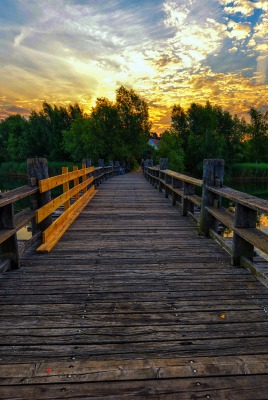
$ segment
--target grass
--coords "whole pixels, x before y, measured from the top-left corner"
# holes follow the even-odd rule
[[[258,164],[254,163],[240,163],[238,164],[234,164],[231,169],[230,172],[230,177],[233,179],[268,179],[268,163],[262,163]]]

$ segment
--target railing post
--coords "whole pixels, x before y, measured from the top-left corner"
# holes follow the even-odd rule
[[[70,188],[69,185],[69,181],[63,184],[63,193],[68,192]],[[64,210],[66,211],[70,206],[70,199],[68,199],[64,204]],[[69,172],[68,169],[68,167],[62,167],[62,174],[65,174]]]
[[[172,177],[167,174],[166,173],[165,182],[166,182],[165,189],[165,198],[168,198],[170,191],[170,187],[169,189],[168,185],[172,185]]]
[[[110,171],[109,172],[109,178],[112,178],[113,176],[113,167],[114,163],[113,160],[109,160]]]
[[[182,181],[177,179],[174,176],[172,179],[172,185],[173,189],[176,189],[182,190],[183,186],[183,182]],[[175,191],[176,190],[173,190],[172,193],[172,205],[175,206],[179,197]]]
[[[194,205],[189,199],[185,198],[183,198],[183,208],[182,215],[184,216],[188,216],[188,212],[194,213]],[[190,195],[194,195],[195,193],[195,189],[194,185],[187,182],[183,182],[183,193],[185,196]]]
[[[162,158],[161,157],[159,166],[160,170],[164,170],[168,169],[168,159],[166,158]]]
[[[29,185],[32,186],[38,185],[39,181],[45,179],[49,177],[48,170],[48,164],[46,158],[32,158],[27,160],[27,172]],[[31,196],[31,209],[35,210],[50,202],[51,200],[51,190],[46,191],[46,192]],[[46,218],[36,227],[35,221],[32,225],[32,234],[34,234],[37,229],[43,231],[47,228],[52,224],[52,217],[51,215]]]
[[[83,164],[86,165],[87,168],[92,166],[92,161],[93,160],[89,159],[84,158],[83,160],[82,158],[82,166]]]
[[[160,168],[159,173],[159,184],[158,189],[160,193],[161,193],[164,187],[163,181],[165,181],[165,174]]]
[[[206,207],[215,206],[215,202],[219,208],[221,200],[219,196],[213,193],[207,189],[207,186],[221,187],[223,185],[224,171],[224,160],[220,159],[205,159],[203,163],[203,177],[202,198],[201,213],[199,223],[199,232],[205,236],[209,236],[209,230],[212,229],[217,231],[218,223],[216,219],[206,210]]]
[[[154,187],[157,189],[159,187],[160,171],[161,170],[157,169],[153,172],[155,172],[154,175]]]
[[[98,162],[98,166],[102,168],[102,172],[103,176],[101,177],[100,178],[100,183],[105,179],[104,170],[104,161],[103,159],[99,159]]]
[[[83,158],[82,161],[82,168],[88,168],[92,166],[92,161],[91,159]],[[88,177],[88,176],[86,173],[84,177],[82,177],[82,181],[85,181]],[[90,188],[88,187],[87,186],[83,192],[84,193]]]
[[[168,159],[166,158],[162,158],[160,159],[159,170],[159,184],[158,188],[159,192],[162,192],[163,189],[165,189],[165,196],[166,194],[166,187],[163,182],[163,181],[166,182],[166,176],[165,172],[162,172],[168,168]]]
[[[240,257],[244,256],[248,258],[249,260],[253,261],[254,251],[254,246],[248,242],[240,236],[234,230],[233,239],[233,251],[232,255],[231,260],[232,265],[240,265]],[[234,228],[256,228],[257,215],[257,211],[245,206],[240,204],[236,204]]]
[[[5,241],[0,244],[0,254],[10,260],[10,264],[5,268],[9,270],[9,265],[13,269],[19,269],[20,265],[19,257],[19,253],[17,239],[17,234],[15,233]],[[13,204],[8,204],[3,207],[0,207],[0,229],[12,229],[15,227],[14,218],[14,209]]]
[[[79,178],[75,178],[73,181],[73,185],[74,187],[78,185],[79,183]],[[79,198],[79,193],[78,193],[74,195],[74,199],[76,202]],[[73,166],[73,171],[78,171],[78,166]]]
[[[118,160],[116,161],[115,162],[114,168],[115,166],[114,170],[116,176],[117,175],[119,174],[119,169],[120,163]]]
[[[147,180],[151,183],[152,183],[151,176],[150,178],[149,167],[150,169],[153,165],[153,164],[152,160],[148,159],[147,158],[144,162],[144,175]]]

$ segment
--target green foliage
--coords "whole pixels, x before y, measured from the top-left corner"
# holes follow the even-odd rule
[[[268,162],[268,112],[263,114],[252,107],[249,112],[251,120],[251,123],[248,130],[248,157],[249,161],[252,161],[257,163],[262,162]]]
[[[117,107],[123,137],[123,141],[125,144],[125,150],[130,157],[131,153],[136,160],[140,158],[149,139],[150,135],[151,124],[149,120],[148,104],[138,96],[132,89],[128,90],[122,86],[116,91],[116,109]]]
[[[63,146],[68,158],[75,162],[81,161],[83,157],[92,159],[93,164],[97,164],[96,163],[99,157],[99,144],[96,138],[93,128],[92,122],[90,118],[77,118],[72,124],[70,129],[68,132],[67,130],[63,131]]]
[[[181,139],[178,135],[175,130],[171,129],[165,131],[161,136],[161,140],[160,140],[158,153],[160,158],[168,158],[168,168],[177,172],[183,171],[184,167],[184,152],[182,147],[182,143]]]
[[[193,102],[186,111],[179,105],[174,105],[171,116],[171,127],[162,134],[158,152],[148,145],[149,136],[157,138],[157,134],[151,131],[151,123],[149,117],[148,104],[133,90],[121,86],[116,91],[116,100],[112,102],[105,98],[98,98],[95,106],[89,115],[85,114],[78,104],[61,107],[44,102],[41,111],[32,111],[27,121],[19,115],[10,116],[0,123],[0,162],[21,162],[31,157],[46,157],[51,162],[71,161],[75,163],[81,162],[82,158],[90,158],[95,166],[99,159],[112,160],[121,162],[125,161],[135,166],[142,159],[153,158],[154,162],[158,163],[160,157],[169,159],[169,167],[177,171],[182,171],[184,167],[188,172],[197,176],[201,175],[203,159],[208,158],[224,158],[227,171],[231,169],[233,165],[242,162],[268,162],[268,112],[263,114],[252,107],[249,112],[250,124],[217,106],[213,106],[208,102],[204,105]],[[11,171],[15,165],[11,164],[4,167]]]
[[[129,158],[132,155],[127,152],[125,138],[123,134],[123,130],[117,105],[104,98],[98,98],[96,104],[96,106],[92,109],[91,118],[95,141],[98,145],[96,151],[99,158],[107,160],[121,160]]]
[[[19,163],[17,162],[5,162],[0,164],[0,175],[7,176],[26,176],[27,174],[27,161]],[[51,176],[58,175],[62,173],[62,167],[68,167],[70,172],[71,171],[73,170],[73,166],[77,166],[81,169],[81,163],[76,163],[63,161],[61,162],[49,162],[49,176]]]
[[[25,154],[26,147],[24,141],[26,132],[27,122],[24,118],[17,114],[7,117],[0,125],[0,161],[23,161],[26,159]]]
[[[152,159],[154,163],[155,164],[159,164],[160,157],[159,154],[159,150],[156,149],[156,148],[151,145],[147,143],[147,144],[144,151],[142,155],[142,159],[146,160],[147,159]],[[157,137],[158,139],[160,138],[158,137]]]
[[[186,112],[180,105],[174,105],[172,112],[172,118],[171,127],[181,139],[183,148],[185,152],[185,164],[186,170],[192,173],[196,176],[200,176],[202,172],[202,166],[204,158],[224,158],[227,165],[230,166],[234,163],[240,161],[244,158],[244,153],[245,147],[243,143],[243,139],[247,132],[248,127],[244,120],[239,120],[236,116],[232,117],[230,113],[221,109],[221,107],[212,106],[208,101],[205,106],[193,102]]]
[[[11,176],[26,176],[27,174],[27,161],[19,163],[17,162],[4,162],[0,164],[0,175]]]
[[[149,136],[151,125],[149,121],[148,105],[133,90],[129,90],[121,86],[116,92],[116,101],[112,102],[105,98],[99,98],[89,116],[85,115],[79,105],[64,107],[53,106],[44,101],[41,111],[32,111],[27,122],[19,115],[9,117],[0,123],[0,162],[9,161],[23,161],[31,157],[45,157],[50,161],[70,160],[77,162],[84,158],[91,158],[93,164],[97,164],[99,158],[123,162],[127,161],[133,164],[141,158],[146,146]]]

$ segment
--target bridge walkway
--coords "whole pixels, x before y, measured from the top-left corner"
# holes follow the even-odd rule
[[[194,223],[145,180],[141,173],[130,173],[104,182],[93,199],[49,254],[37,254],[31,250],[23,256],[22,269],[6,273],[0,279],[0,399],[128,399],[138,398],[169,399],[268,399],[268,290],[245,269],[231,266],[228,254],[209,238],[198,236]]]

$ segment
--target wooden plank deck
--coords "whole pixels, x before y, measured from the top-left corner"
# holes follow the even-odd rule
[[[50,254],[34,254],[30,251],[24,255],[21,270],[7,273],[0,278],[1,317],[0,336],[0,399],[6,399],[177,399],[237,399],[250,400],[268,399],[268,290],[245,269],[232,267],[229,262],[229,255],[210,239],[198,236],[194,224],[147,182],[140,173],[132,173],[122,176],[118,176],[100,185],[98,193]]]

